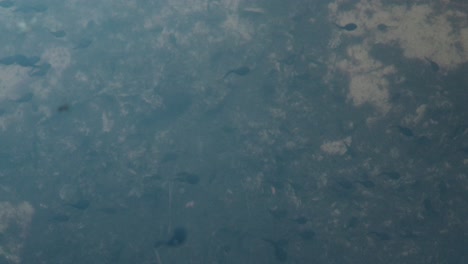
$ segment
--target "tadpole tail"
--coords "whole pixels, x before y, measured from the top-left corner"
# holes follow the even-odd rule
[[[343,29],[343,26],[340,25],[334,22],[333,23],[337,28],[342,29]]]
[[[156,241],[153,246],[154,246],[155,249],[159,249],[161,247],[166,245],[166,241],[160,240],[161,241]]]
[[[229,71],[224,75],[222,79],[224,79],[228,77],[232,72],[233,74],[233,71],[231,70]]]

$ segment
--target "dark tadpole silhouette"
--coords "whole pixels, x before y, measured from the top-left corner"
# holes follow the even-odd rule
[[[91,39],[86,38],[82,38],[82,40],[81,38],[73,48],[74,50],[81,49],[85,49],[87,48],[92,44],[93,40]]]
[[[90,201],[85,199],[83,199],[73,202],[67,203],[64,205],[72,207],[79,210],[83,210],[87,209],[90,205]]]
[[[184,244],[187,238],[187,232],[186,228],[182,227],[178,227],[173,230],[172,236],[167,240],[162,240],[155,242],[154,247],[158,248],[163,246],[172,248],[174,247],[178,247]]]
[[[48,32],[54,36],[54,37],[58,38],[62,38],[66,36],[66,32],[63,30],[57,30],[53,31],[51,30]]]
[[[409,128],[404,126],[397,125],[396,128],[397,128],[399,133],[404,136],[409,137],[413,137],[414,135],[413,131]]]
[[[381,23],[377,25],[377,29],[382,32],[387,32],[388,30],[388,26],[385,24]]]
[[[70,216],[66,214],[61,213],[57,213],[57,214],[52,215],[50,219],[53,223],[54,222],[60,223],[67,222],[70,220]]]
[[[57,111],[60,112],[68,112],[70,108],[71,107],[67,104],[64,104],[60,105],[58,108],[57,106]]]
[[[176,178],[175,179],[180,182],[188,183],[194,185],[194,184],[198,184],[200,180],[200,176],[196,174],[188,172],[180,172],[176,174]]]
[[[336,27],[337,26],[340,29],[348,31],[355,31],[353,30],[357,29],[357,25],[354,23],[349,23],[343,26],[342,26],[338,24],[334,23]]]
[[[233,73],[240,76],[244,76],[250,73],[250,68],[246,66],[241,66],[243,67],[237,67],[239,68],[232,69],[225,73],[224,77],[222,78],[224,79],[226,78]]]
[[[377,25],[377,30],[378,30],[383,33],[385,33],[392,29],[394,29],[398,27],[396,26],[390,26],[386,24],[382,23],[381,23]]]
[[[434,61],[426,57],[425,56],[426,61],[430,64],[431,70],[435,73],[439,71],[440,70],[440,66]]]
[[[34,67],[28,72],[29,76],[35,77],[44,76],[46,75],[51,68],[51,65],[48,63],[43,63]]]
[[[287,240],[283,239],[277,241],[269,239],[263,238],[264,241],[268,243],[273,247],[274,251],[274,255],[276,259],[280,262],[284,262],[287,261],[288,257],[288,253],[286,249],[288,242]]]
[[[384,241],[391,240],[392,237],[387,233],[383,232],[372,231],[368,232],[368,235],[372,235],[378,239]]]

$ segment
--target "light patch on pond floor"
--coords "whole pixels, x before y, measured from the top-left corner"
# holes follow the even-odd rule
[[[348,1],[339,0],[329,4],[329,17],[331,22],[339,24],[352,22],[357,24],[358,28],[351,32],[345,32],[338,30],[331,39],[329,47],[335,48],[349,41],[351,46],[346,48],[347,52],[345,56],[340,57],[333,54],[329,60],[330,72],[338,70],[348,76],[350,80],[348,98],[355,106],[360,106],[366,103],[370,104],[377,109],[377,115],[384,115],[391,109],[391,105],[388,101],[389,87],[388,80],[390,76],[394,79],[404,80],[404,76],[392,65],[384,65],[372,58],[369,52],[375,44],[394,46],[402,49],[403,56],[409,59],[419,59],[428,63],[433,62],[437,65],[438,70],[437,74],[444,74],[448,71],[453,70],[468,61],[468,31],[467,14],[455,9],[438,10],[435,5],[415,2],[412,6],[394,4],[385,6],[381,0],[362,0],[349,10],[344,11],[340,10],[340,6]],[[358,44],[351,40],[356,37],[363,39]],[[459,23],[454,23],[450,21],[459,21]]]
[[[34,208],[29,203],[25,202],[15,205],[9,202],[0,202],[0,233],[2,236],[4,241],[0,246],[0,255],[8,261],[8,263],[21,263],[20,254],[24,244],[24,239],[26,238],[31,221],[34,214]]]
[[[345,138],[340,140],[332,141],[327,141],[323,143],[320,147],[321,150],[326,153],[330,155],[344,155],[347,151],[348,147],[350,146],[352,142],[352,138],[351,137],[347,137]]]

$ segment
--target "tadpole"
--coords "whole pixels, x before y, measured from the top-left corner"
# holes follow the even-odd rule
[[[80,199],[80,200],[73,202],[67,203],[64,205],[72,207],[79,210],[83,210],[87,209],[90,205],[90,201],[85,199]]]
[[[224,79],[226,78],[233,73],[240,76],[244,76],[250,73],[250,68],[246,66],[242,66],[237,68],[229,70],[230,71],[226,72],[223,78]]]
[[[176,174],[176,180],[180,182],[188,183],[193,185],[198,184],[200,180],[200,176],[196,174],[188,172],[180,172]]]
[[[358,26],[354,23],[349,23],[343,26],[340,25],[335,23],[335,27],[336,25],[339,29],[348,31],[352,31],[356,30]]]
[[[70,107],[68,104],[64,104],[60,105],[58,108],[57,106],[57,111],[60,112],[65,112],[69,111]]]
[[[277,241],[269,239],[263,238],[264,241],[268,243],[273,247],[274,251],[274,255],[276,259],[280,262],[284,262],[287,261],[288,257],[288,253],[286,248],[288,244],[288,241],[284,239],[279,240]]]
[[[397,125],[397,130],[398,128],[399,133],[407,137],[413,137],[414,135],[413,131],[409,128],[404,126]]]
[[[163,246],[172,248],[182,246],[180,245],[184,244],[187,238],[187,232],[186,228],[182,227],[178,227],[173,230],[172,236],[167,240],[160,240],[156,242],[155,243],[153,247],[158,248]]]

